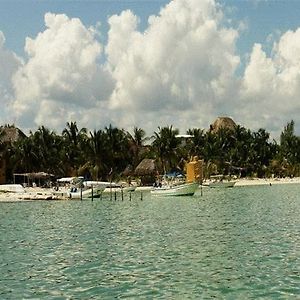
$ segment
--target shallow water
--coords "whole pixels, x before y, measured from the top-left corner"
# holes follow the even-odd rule
[[[153,197],[148,194],[132,194],[131,202],[128,196],[124,196],[124,202],[119,198],[115,201],[108,197],[91,201],[40,201],[21,203],[0,203],[0,299],[110,299],[114,298],[139,299],[300,299],[300,185],[288,185],[249,187],[239,187],[221,190],[204,188],[202,197],[199,190],[194,197],[163,198]]]

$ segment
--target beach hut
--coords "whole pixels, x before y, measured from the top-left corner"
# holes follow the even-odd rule
[[[144,158],[136,168],[134,172],[134,175],[140,177],[142,185],[151,185],[155,182],[157,171],[156,161],[153,159]]]
[[[214,122],[214,123],[210,125],[210,131],[214,133],[216,133],[220,130],[222,129],[233,130],[235,129],[237,125],[236,124],[230,117],[218,117]]]
[[[6,146],[10,144],[14,143],[21,139],[24,139],[26,136],[20,129],[12,125],[13,126],[7,125],[3,126],[0,126],[0,179],[0,184],[4,184],[7,180],[6,176],[7,170],[7,166],[9,163],[10,156],[8,154],[7,156]]]
[[[54,179],[54,176],[55,175],[44,172],[34,172],[30,173],[14,173],[13,175],[14,179],[14,183],[22,182],[23,180],[23,184],[29,186],[35,186],[33,185],[41,186],[47,184],[53,179]]]

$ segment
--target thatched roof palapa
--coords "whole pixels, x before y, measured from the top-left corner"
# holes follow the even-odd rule
[[[52,177],[54,177],[54,175],[52,174],[47,173],[43,172],[34,172],[32,173],[15,173],[12,175],[17,176],[26,177],[30,179],[48,179]]]
[[[13,126],[1,126],[0,129],[3,133],[3,134],[0,139],[2,140],[0,141],[6,143],[10,142],[12,143],[17,141],[26,137],[26,136],[20,129]]]
[[[210,128],[211,132],[215,133],[219,131],[219,130],[223,128],[224,129],[234,130],[235,129],[237,125],[236,124],[231,118],[227,117],[218,117],[213,124],[210,125]]]
[[[140,163],[136,168],[134,173],[136,174],[134,175],[140,176],[155,175],[156,173],[157,167],[156,169],[156,164],[154,159],[143,159]]]

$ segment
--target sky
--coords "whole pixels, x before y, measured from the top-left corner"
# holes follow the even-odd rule
[[[76,121],[79,128],[100,129],[110,125],[132,132],[135,126],[144,129],[149,136],[160,127],[171,126],[179,129],[181,134],[192,128],[208,129],[218,116],[229,116],[238,124],[254,131],[264,127],[276,140],[288,122],[294,119],[296,134],[300,134],[300,0],[174,0],[170,1],[124,0],[0,0],[0,124],[14,124],[26,132],[34,130],[43,125],[59,133],[65,128],[67,122]]]

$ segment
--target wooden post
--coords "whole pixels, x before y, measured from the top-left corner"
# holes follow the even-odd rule
[[[112,185],[110,180],[110,200],[112,200]]]
[[[93,185],[91,185],[92,193],[92,202],[93,200]]]

